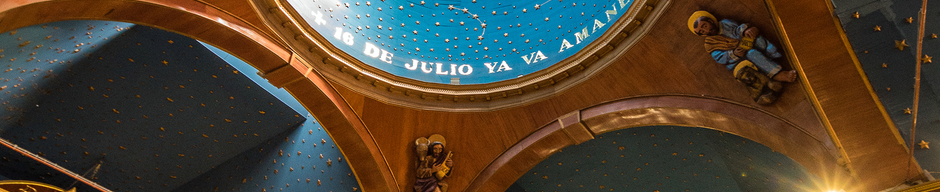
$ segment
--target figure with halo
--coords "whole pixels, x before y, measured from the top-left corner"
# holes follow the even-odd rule
[[[705,48],[715,61],[732,71],[737,80],[747,85],[753,99],[759,104],[766,105],[774,102],[782,90],[784,82],[795,82],[797,77],[797,71],[793,70],[784,71],[780,65],[773,60],[783,56],[777,47],[764,38],[756,27],[746,23],[741,24],[728,19],[718,20],[710,13],[706,11],[696,11],[688,18],[688,27],[694,34],[705,37]]]
[[[449,151],[444,150],[446,142],[443,136],[438,134],[434,134],[427,138],[423,137],[418,138],[415,142],[417,155],[418,159],[416,173],[416,180],[414,187],[414,192],[447,192],[448,185],[443,179],[450,176],[453,166],[453,162],[451,158],[453,154]]]

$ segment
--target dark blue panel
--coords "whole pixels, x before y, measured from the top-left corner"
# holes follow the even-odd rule
[[[515,182],[507,191],[705,191],[804,191],[815,188],[813,181],[819,181],[801,166],[785,156],[755,142],[733,135],[707,129],[697,128],[656,126],[626,129],[603,134],[594,139],[575,146],[570,146],[544,160]]]
[[[217,190],[226,191],[360,191],[356,178],[343,155],[320,125],[314,122],[312,118],[299,127],[286,131],[277,135],[271,139],[240,154],[175,190],[180,192],[193,191],[213,191]]]
[[[56,186],[65,189],[77,188],[78,191],[96,191],[94,188],[67,175],[18,152],[10,148],[4,146],[0,146],[0,175],[0,180],[25,180],[42,182]],[[76,174],[85,174],[83,171]]]
[[[5,55],[0,64],[13,70],[0,74],[8,87],[1,93],[4,104],[12,113],[4,112],[1,136],[70,170],[83,173],[98,162],[104,162],[94,181],[114,191],[170,191],[242,152],[302,123],[305,119],[193,39],[158,29],[125,23],[101,21],[65,21],[18,29],[17,33],[0,35],[0,43]],[[18,46],[29,40],[26,46]]]

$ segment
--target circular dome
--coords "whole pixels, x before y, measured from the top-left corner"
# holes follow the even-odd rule
[[[545,69],[575,54],[599,37],[621,18],[633,4],[632,0],[586,1],[582,0],[554,1],[550,0],[492,1],[462,0],[440,1],[378,1],[288,0],[288,2],[306,23],[335,47],[368,66],[396,76],[428,83],[460,85],[486,84],[514,79]]]
[[[496,1],[468,0],[430,1],[413,0],[397,1],[306,0],[253,0],[254,8],[259,11],[266,24],[291,50],[291,65],[305,73],[315,73],[335,84],[381,102],[418,109],[444,111],[490,111],[523,105],[549,97],[576,85],[611,64],[644,36],[669,5],[671,0],[617,0],[595,1],[580,0]]]

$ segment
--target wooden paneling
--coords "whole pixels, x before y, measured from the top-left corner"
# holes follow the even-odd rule
[[[227,13],[225,14],[230,14],[242,21],[249,24],[254,27],[258,30],[263,32],[271,37],[275,37],[274,33],[264,25],[264,23],[259,16],[251,6],[249,0],[196,0],[194,1],[202,2],[209,5],[217,8]]]

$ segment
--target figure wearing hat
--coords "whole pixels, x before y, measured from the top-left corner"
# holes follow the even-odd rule
[[[747,24],[739,24],[733,20],[724,19],[719,22],[713,15],[706,11],[695,11],[688,20],[688,28],[697,35],[705,37],[705,48],[715,61],[726,66],[727,70],[733,70],[735,78],[746,84],[751,92],[751,96],[760,104],[768,104],[774,101],[777,95],[782,89],[782,82],[792,82],[796,80],[797,74],[795,70],[782,71],[782,67],[773,60],[783,56],[774,45],[761,36],[758,29]]]
[[[427,138],[421,137],[416,140],[416,149],[418,157],[416,175],[417,178],[414,187],[414,192],[447,192],[448,184],[443,179],[449,176],[453,168],[452,153],[448,151],[443,151],[446,144],[444,137],[438,134],[434,134]]]

